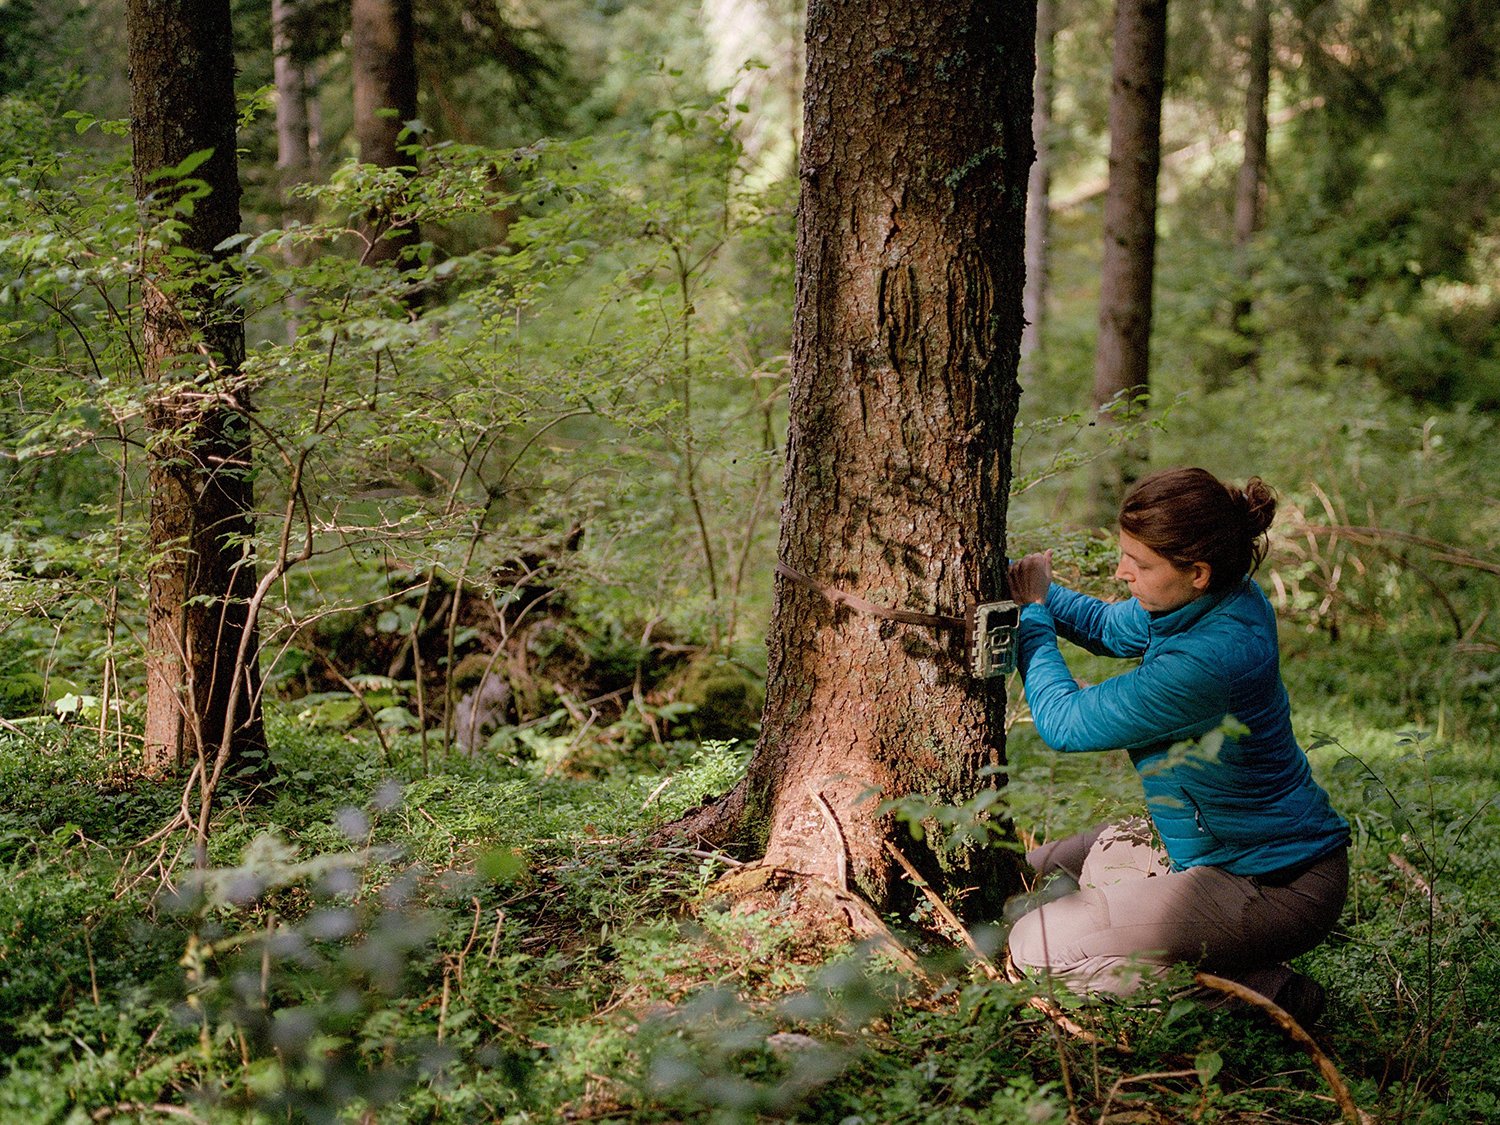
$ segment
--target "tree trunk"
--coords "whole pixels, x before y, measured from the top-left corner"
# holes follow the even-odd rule
[[[313,160],[311,119],[309,108],[312,93],[307,68],[294,57],[289,22],[297,13],[299,0],[272,0],[271,6],[274,80],[276,93],[277,164],[283,224],[306,223],[312,216],[307,201],[294,196],[294,190],[311,178]],[[305,304],[294,291],[286,301],[286,338],[289,343],[296,339],[299,317]],[[295,267],[306,264],[308,256],[305,247],[292,245],[284,252],[288,265]]]
[[[788,458],[779,551],[781,560],[809,579],[886,606],[927,614],[965,615],[972,603],[1002,597],[1010,455],[1016,406],[1025,182],[1031,158],[1030,110],[1034,29],[1029,6],[935,0],[899,4],[815,1],[810,4]],[[886,845],[894,841],[950,901],[989,915],[1018,884],[1015,857],[1001,848],[937,849],[930,834],[919,844],[877,806],[919,793],[944,804],[962,803],[1003,782],[1004,746],[1004,680],[973,680],[962,631],[903,624],[837,607],[824,595],[781,576],[770,626],[768,692],[762,735],[745,780],[719,803],[689,816],[681,827],[711,840],[749,844],[772,866],[850,884],[878,907],[902,903],[907,892]]]
[[[386,168],[402,167],[410,163],[399,150],[400,135],[405,123],[417,117],[417,88],[412,0],[352,0],[351,55],[353,86],[354,125],[360,161]],[[370,263],[398,260],[405,248],[416,242],[419,233],[411,226],[397,221],[387,210],[379,209],[369,216],[365,234],[371,245],[363,260]]]
[[[1135,399],[1148,392],[1157,183],[1160,160],[1160,122],[1166,55],[1166,0],[1116,0],[1110,109],[1109,184],[1105,201],[1103,252],[1100,275],[1100,307],[1093,400],[1096,407]],[[1099,522],[1111,522],[1121,495],[1137,475],[1146,455],[1142,438],[1100,460],[1096,476],[1095,514]],[[1118,425],[1119,410],[1110,419]]]
[[[1038,0],[1036,11],[1036,64],[1033,92],[1032,131],[1036,155],[1028,179],[1025,236],[1025,259],[1026,277],[1023,298],[1024,326],[1020,344],[1022,373],[1029,381],[1041,366],[1041,352],[1049,284],[1050,195],[1052,164],[1050,139],[1054,85],[1053,60],[1056,29],[1056,0]]]
[[[1234,241],[1238,278],[1241,288],[1232,306],[1231,327],[1247,341],[1238,361],[1242,370],[1254,370],[1259,346],[1250,319],[1253,309],[1250,293],[1251,280],[1250,245],[1262,226],[1267,162],[1268,111],[1271,47],[1270,0],[1254,0],[1251,23],[1243,157],[1237,180],[1234,215]]]
[[[150,544],[145,755],[147,770],[161,773],[205,753],[212,760],[224,744],[236,755],[265,750],[259,707],[258,646],[254,623],[247,621],[247,599],[254,588],[253,513],[248,393],[239,378],[244,351],[243,327],[236,312],[222,304],[200,271],[240,226],[232,47],[229,0],[187,0],[171,5],[129,0],[127,26],[131,76],[133,165],[137,196],[150,216],[160,216],[187,185],[163,172],[208,149],[213,154],[190,174],[208,186],[208,193],[180,215],[180,246],[195,253],[187,260],[143,246],[142,353],[145,379],[156,387],[149,404]]]
[[[310,91],[306,68],[294,57],[288,23],[296,14],[299,0],[272,0],[273,71],[276,93],[277,162],[283,206],[293,211],[290,195],[291,190],[308,179],[311,172],[309,101]]]

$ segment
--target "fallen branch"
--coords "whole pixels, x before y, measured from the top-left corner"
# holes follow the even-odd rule
[[[1357,1106],[1337,1068],[1308,1033],[1287,1011],[1264,996],[1236,982],[1204,972],[1197,972],[1193,978],[1199,986],[1228,995],[1267,1013],[1277,1025],[1312,1057],[1346,1120],[1352,1125],[1372,1125],[1372,1119]]]
[[[30,742],[35,746],[42,746],[41,741],[21,728],[16,724],[0,716],[0,728],[25,739]]]
[[[970,932],[901,852],[894,843],[887,841],[886,846],[918,889],[922,891],[943,921],[959,934],[964,944],[981,968],[991,980],[1011,980],[1007,974],[998,969],[978,945]],[[1111,1047],[1123,1053],[1131,1053],[1124,1045],[1105,1040],[1088,1031],[1073,1021],[1052,1000],[1039,995],[1032,995],[1026,1000],[1029,1006],[1047,1016],[1053,1023],[1073,1037],[1091,1044]]]

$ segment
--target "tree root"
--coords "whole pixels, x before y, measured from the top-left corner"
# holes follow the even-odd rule
[[[701,804],[685,812],[675,820],[656,829],[647,840],[652,846],[684,845],[732,851],[737,843],[744,843],[739,839],[744,818],[747,786],[742,778],[728,793],[716,798],[706,796]]]
[[[767,899],[767,905],[786,910],[808,922],[830,922],[848,931],[854,939],[889,959],[908,975],[925,980],[925,975],[916,957],[891,931],[879,914],[862,898],[834,886],[822,877],[758,862],[737,867],[717,879],[710,892],[742,902],[753,902],[761,898]]]

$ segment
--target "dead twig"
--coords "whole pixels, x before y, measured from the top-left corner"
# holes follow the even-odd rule
[[[1264,996],[1236,982],[1204,972],[1197,972],[1193,978],[1199,986],[1228,995],[1267,1013],[1278,1026],[1313,1059],[1328,1086],[1345,1119],[1352,1125],[1371,1125],[1372,1119],[1359,1108],[1353,1100],[1341,1075],[1333,1063],[1308,1033],[1287,1011]]]
[[[1138,1075],[1121,1076],[1115,1080],[1101,1110],[1099,1119],[1102,1125],[1112,1121],[1118,1122],[1119,1118],[1111,1118],[1109,1111],[1122,1086],[1129,1083],[1153,1082],[1157,1080],[1193,1077],[1199,1073],[1195,1070],[1179,1070],[1167,1072],[1156,1072]]]
[[[496,908],[496,922],[486,956],[486,969],[492,967],[497,955],[499,944],[506,915],[504,909]]]
[[[455,968],[457,982],[461,990],[463,989],[465,963],[478,938],[482,914],[482,906],[478,896],[472,896],[471,900],[474,907],[474,917],[470,935],[464,947],[459,953]]]
[[[1410,880],[1426,897],[1431,902],[1436,902],[1433,888],[1415,867],[1407,860],[1395,852],[1387,854],[1390,862]]]
[[[652,791],[645,800],[641,807],[643,811],[651,806],[655,801],[668,787],[675,778],[675,775],[668,774]]]
[[[140,1102],[122,1102],[113,1106],[103,1107],[93,1112],[89,1118],[94,1121],[103,1121],[122,1114],[156,1113],[161,1115],[178,1117],[202,1125],[206,1125],[205,1120],[183,1107],[162,1103],[151,1104]]]
[[[1483,558],[1451,544],[1426,536],[1375,526],[1353,525],[1319,525],[1305,523],[1289,529],[1288,533],[1300,531],[1310,536],[1323,535],[1365,545],[1376,545],[1384,541],[1398,542],[1422,548],[1430,552],[1433,560],[1500,576],[1500,562]]]
[[[731,867],[740,867],[745,866],[743,862],[720,852],[708,850],[669,846],[664,846],[655,849],[662,852],[673,854],[681,854],[703,859],[719,862]]]
[[[25,739],[33,745],[39,747],[43,745],[39,739],[24,730],[16,724],[0,716],[0,728]]]

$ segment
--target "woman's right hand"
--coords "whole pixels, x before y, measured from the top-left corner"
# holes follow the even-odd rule
[[[1052,550],[1028,555],[1010,564],[1008,572],[1009,584],[1012,599],[1022,605],[1043,602],[1052,581]]]

